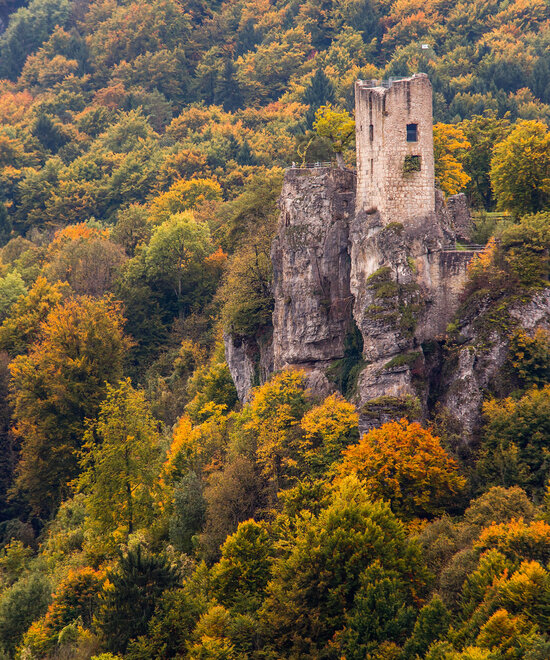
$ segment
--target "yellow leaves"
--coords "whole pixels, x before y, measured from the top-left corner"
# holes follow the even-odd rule
[[[355,136],[355,122],[347,111],[334,109],[331,104],[319,107],[316,112],[313,127],[321,137],[326,137],[331,140],[334,152],[337,154],[341,154],[345,148],[351,144]]]
[[[284,467],[293,467],[295,463],[295,455],[299,445],[300,428],[299,424],[307,403],[304,373],[287,369],[274,377],[262,386],[255,390],[253,399],[248,408],[250,416],[245,428],[257,436],[257,460],[265,475],[273,476],[277,483],[282,475]]]
[[[453,195],[461,191],[470,180],[470,176],[466,173],[460,160],[467,150],[471,146],[462,130],[453,125],[438,123],[434,125],[434,145],[435,175],[441,189],[448,195]]]
[[[484,271],[486,271],[492,266],[497,249],[496,239],[493,235],[489,240],[484,248],[481,252],[476,253],[467,266],[467,272],[471,277],[480,274]]]
[[[300,424],[306,433],[306,439],[310,440],[317,436],[322,436],[326,442],[334,442],[343,434],[351,428],[355,428],[358,424],[359,416],[354,406],[346,401],[339,394],[333,394],[324,400],[322,404],[307,412],[303,417]]]
[[[183,180],[176,181],[167,192],[160,195],[153,200],[150,211],[150,219],[152,223],[158,225],[168,220],[171,215],[192,209],[206,200],[220,200],[222,192],[221,187],[218,182],[211,179],[199,179]]]
[[[546,125],[540,121],[520,121],[506,138],[495,145],[491,162],[491,184],[495,194],[498,208],[509,210],[515,214],[536,213],[546,207],[550,198],[550,133]]]

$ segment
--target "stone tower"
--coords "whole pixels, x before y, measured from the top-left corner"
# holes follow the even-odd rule
[[[403,223],[435,212],[435,189],[432,120],[432,87],[427,75],[420,73],[408,78],[394,79],[381,83],[377,81],[357,81],[355,87],[356,109],[357,180],[356,211],[371,213],[378,211],[383,224],[394,222]]]

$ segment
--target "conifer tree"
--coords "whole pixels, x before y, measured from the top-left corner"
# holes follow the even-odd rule
[[[225,111],[232,112],[240,108],[243,103],[243,99],[241,91],[235,76],[235,66],[231,57],[226,57],[224,63],[224,67],[220,77],[218,79],[215,89],[215,103],[222,105]]]
[[[146,633],[148,623],[163,592],[177,584],[176,574],[164,557],[143,552],[140,545],[136,550],[131,550],[120,558],[118,565],[107,574],[109,585],[103,593],[97,624],[104,636],[109,650],[115,652],[125,652],[130,640]]]
[[[319,67],[310,82],[309,86],[305,89],[302,101],[310,106],[305,115],[305,121],[306,129],[310,131],[313,126],[317,110],[322,106],[330,104],[334,102],[335,98],[334,86],[321,67]]]

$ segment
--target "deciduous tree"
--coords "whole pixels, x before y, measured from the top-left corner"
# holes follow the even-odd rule
[[[81,462],[81,471],[76,487],[87,495],[87,505],[92,525],[100,539],[110,538],[114,543],[126,540],[136,529],[147,528],[153,521],[155,513],[154,500],[155,485],[159,477],[161,456],[158,423],[152,416],[143,391],[135,390],[128,379],[116,385],[108,385],[105,400],[101,403],[97,420],[89,425],[84,435],[83,456]]]
[[[491,182],[499,209],[509,210],[517,215],[540,212],[550,205],[550,133],[545,124],[539,121],[523,121],[518,123],[505,139],[495,145],[491,165]]]
[[[108,299],[95,300],[82,296],[60,304],[51,311],[42,326],[40,338],[33,346],[28,355],[20,355],[11,364],[15,424],[14,431],[21,444],[21,457],[17,470],[17,487],[38,514],[51,512],[68,491],[68,482],[78,474],[78,451],[81,445],[85,420],[95,417],[106,392],[107,383],[120,379],[125,354],[130,344],[123,332],[123,319],[119,305]]]
[[[343,452],[343,459],[337,470],[342,475],[355,474],[361,479],[371,496],[388,500],[397,514],[406,518],[431,517],[444,511],[464,488],[466,481],[459,473],[456,461],[443,449],[438,438],[416,422],[410,423],[405,419],[388,423],[365,434],[358,444],[350,447]]]

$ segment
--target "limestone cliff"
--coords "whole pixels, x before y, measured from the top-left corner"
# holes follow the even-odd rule
[[[275,306],[273,316],[273,349],[275,370],[291,365],[298,365],[308,372],[316,387],[327,391],[331,388],[323,374],[332,361],[343,357],[345,338],[351,324],[353,300],[350,291],[350,256],[348,248],[350,222],[354,215],[355,174],[349,170],[325,168],[305,169],[289,169],[285,177],[280,202],[281,213],[278,231],[272,246],[273,284]]]
[[[438,380],[437,394],[440,405],[445,407],[457,424],[457,428],[465,438],[470,437],[479,427],[481,405],[489,392],[501,397],[510,394],[510,384],[503,371],[509,359],[509,336],[513,329],[520,328],[531,336],[540,328],[550,331],[550,289],[543,289],[514,302],[504,300],[490,301],[485,298],[472,305],[463,306],[459,313],[453,335],[448,340],[442,360],[442,373]]]
[[[426,410],[428,398],[423,343],[443,333],[456,308],[466,265],[472,254],[454,251],[456,216],[453,209],[460,208],[464,225],[464,204],[452,198],[445,206],[441,196],[437,197],[436,211],[405,225],[398,223],[383,224],[378,213],[354,212],[355,174],[349,170],[331,168],[292,169],[286,172],[280,202],[281,213],[277,234],[272,245],[274,308],[272,342],[269,335],[244,338],[226,337],[226,355],[241,400],[246,400],[251,386],[264,381],[271,371],[290,366],[299,367],[308,373],[310,387],[322,396],[335,387],[334,370],[347,360],[349,368],[349,339],[359,333],[363,352],[355,356],[357,379],[351,395],[361,410],[363,427],[378,423],[388,415],[396,416],[396,406],[415,404],[420,413]]]

